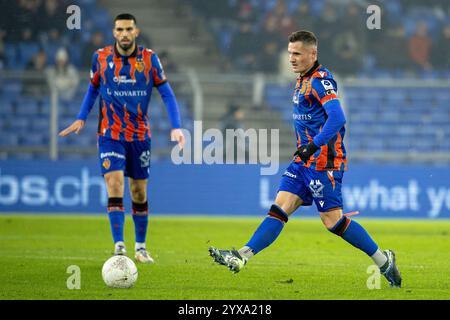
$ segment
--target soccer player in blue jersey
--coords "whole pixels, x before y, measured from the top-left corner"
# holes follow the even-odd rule
[[[209,251],[215,262],[227,266],[232,272],[239,272],[251,258],[275,241],[292,214],[301,206],[310,206],[314,201],[324,225],[329,231],[337,235],[372,258],[392,287],[401,287],[401,277],[396,264],[394,251],[390,250],[382,251],[363,227],[343,213],[341,186],[347,163],[344,141],[346,119],[337,95],[337,84],[329,70],[318,63],[317,39],[313,33],[308,31],[298,31],[290,34],[288,46],[289,59],[293,72],[299,74],[293,96],[293,115],[297,147],[293,160],[283,175],[275,201],[265,218],[246,245],[239,250],[222,250],[210,246]]]
[[[136,39],[139,34],[135,17],[130,14],[120,14],[115,18],[113,34],[116,41],[114,45],[98,49],[93,56],[90,75],[91,81],[76,121],[59,133],[63,137],[73,132],[78,134],[84,126],[88,115],[100,94],[98,136],[99,163],[106,183],[108,196],[108,211],[111,229],[115,247],[114,255],[126,255],[124,240],[124,210],[123,201],[125,176],[128,177],[132,203],[132,215],[135,227],[135,258],[137,262],[148,263],[154,262],[146,248],[146,240],[148,220],[147,180],[149,175],[151,148],[151,135],[147,111],[153,87],[157,88],[166,106],[172,126],[171,139],[183,147],[185,139],[181,130],[181,122],[176,98],[165,76],[163,69],[156,53],[149,49],[136,45]]]

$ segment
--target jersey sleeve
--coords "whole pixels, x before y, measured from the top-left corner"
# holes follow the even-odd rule
[[[337,89],[337,85],[333,78],[314,78],[312,84],[312,90],[314,95],[323,107],[328,101],[338,100]]]
[[[90,82],[94,87],[98,88],[100,84],[99,72],[100,74],[98,59],[98,54],[99,53],[95,52],[92,57],[90,72]]]
[[[156,53],[153,53],[151,57],[151,61],[152,67],[150,72],[152,73],[151,75],[153,78],[154,84],[155,86],[159,86],[163,84],[167,81],[162,65],[159,58]]]

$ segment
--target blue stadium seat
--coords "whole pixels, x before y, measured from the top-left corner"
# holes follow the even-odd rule
[[[368,129],[367,126],[364,125],[357,121],[353,121],[355,122],[350,122],[347,126],[348,129],[353,135],[358,136],[366,133]]]
[[[45,134],[41,133],[34,132],[32,133],[25,133],[20,136],[20,145],[31,146],[38,146],[46,144],[48,141],[48,134],[44,133]]]
[[[33,160],[34,158],[34,154],[32,153],[18,152],[16,153],[12,153],[8,155],[8,159],[11,160]]]
[[[88,121],[86,121],[85,126],[82,133],[96,136],[96,135],[98,128],[98,122],[95,118],[93,119],[88,119]],[[75,120],[75,117],[74,118]]]
[[[193,128],[193,122],[189,117],[188,119],[184,119],[183,122],[183,128],[192,132]]]
[[[21,132],[30,131],[30,124],[32,121],[33,120],[29,117],[15,117],[12,119],[10,119],[9,126],[12,130],[18,130],[15,132]]]
[[[61,130],[67,127],[73,123],[74,119],[74,117],[67,116],[65,117],[59,117],[59,126]]]
[[[14,69],[16,67],[16,63],[18,50],[17,45],[13,43],[8,43],[8,41],[5,45],[4,51],[6,62],[6,67],[10,69]]]
[[[39,108],[36,99],[28,98],[21,98],[17,101],[17,105],[16,114],[23,116],[29,116],[31,117],[39,114]]]
[[[362,99],[359,106],[357,107],[361,108],[365,108],[375,110],[381,105],[382,105],[380,100],[378,97],[374,97],[370,98],[366,97]]]
[[[0,145],[5,146],[14,146],[18,145],[19,139],[18,135],[14,132],[6,131],[7,132],[2,132],[2,134],[0,134]]]
[[[84,160],[89,157],[88,156],[75,152],[72,152],[68,153],[62,153],[59,155],[59,159],[62,160]]]
[[[90,134],[88,134],[84,132],[78,135],[70,135],[63,138],[59,139],[59,144],[64,145],[74,146],[81,147],[95,147],[96,143],[95,139],[92,138]]]
[[[153,136],[152,141],[152,149],[161,149],[166,148],[170,146],[170,141],[168,137],[164,134],[161,132],[157,134],[154,133],[152,136]]]
[[[413,100],[411,101],[418,100],[427,100],[431,98],[432,96],[432,95],[428,90],[418,89],[413,89],[409,91],[409,97]]]
[[[61,44],[52,42],[48,42],[44,47],[44,50],[47,56],[47,63],[48,65],[52,65],[55,64],[55,59],[57,50],[62,46]],[[75,48],[77,47],[75,46],[74,46]]]
[[[438,150],[442,152],[450,152],[450,137],[447,137],[447,139],[445,139],[439,143],[439,145],[437,147]]]
[[[19,97],[23,90],[23,85],[21,81],[19,80],[11,80],[6,82],[5,82],[2,87],[2,90],[3,92],[8,94],[11,98],[14,98]]]
[[[400,105],[403,103],[407,96],[407,92],[403,90],[392,90],[392,91],[385,95],[386,102],[390,104]]]
[[[36,116],[31,119],[32,120],[30,123],[30,130],[34,132],[39,132],[43,133],[44,132],[48,132],[50,128],[50,120],[48,117],[44,116]]]
[[[389,123],[396,123],[400,121],[401,117],[400,113],[395,109],[390,109],[392,110],[382,112],[379,114],[379,118],[380,122]]]
[[[0,116],[13,114],[12,113],[14,112],[14,109],[10,99],[4,96],[0,96]]]

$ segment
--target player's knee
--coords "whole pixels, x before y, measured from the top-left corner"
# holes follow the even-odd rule
[[[342,210],[340,209],[331,209],[331,210],[324,212],[320,212],[320,217],[324,225],[327,229],[332,229],[342,217]]]
[[[147,201],[147,194],[145,189],[136,187],[132,187],[131,189],[131,193],[133,202],[142,203]]]
[[[121,194],[124,186],[124,183],[122,179],[118,179],[114,177],[106,177],[106,182],[108,189],[109,190],[111,194]]]

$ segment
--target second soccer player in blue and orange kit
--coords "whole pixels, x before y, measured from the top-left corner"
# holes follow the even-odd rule
[[[116,41],[114,45],[98,49],[93,56],[90,74],[90,84],[76,121],[60,133],[61,137],[73,132],[78,133],[83,128],[88,115],[99,95],[98,151],[100,168],[106,183],[108,195],[108,212],[114,244],[114,254],[119,255],[126,254],[124,238],[124,223],[125,217],[123,201],[124,189],[124,177],[128,177],[132,201],[132,214],[135,227],[135,258],[137,262],[150,263],[155,262],[146,248],[146,240],[148,221],[147,181],[149,174],[151,151],[151,133],[147,112],[153,88],[157,88],[167,109],[172,128],[171,139],[182,147],[185,140],[181,129],[181,122],[176,98],[166,78],[161,64],[155,51],[136,45],[136,39],[139,34],[135,17],[130,14],[120,14],[115,18],[113,33]]]

